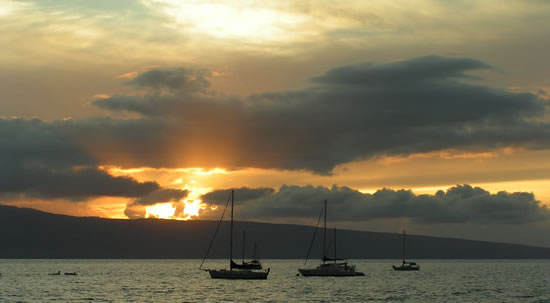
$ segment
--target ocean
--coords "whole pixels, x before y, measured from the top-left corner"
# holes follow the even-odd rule
[[[296,276],[298,267],[304,267],[304,260],[261,260],[265,267],[270,267],[271,271],[267,280],[257,281],[235,280],[212,280],[207,272],[199,270],[200,260],[0,260],[0,302],[307,302],[550,302],[550,260],[415,260],[422,267],[416,272],[398,272],[392,270],[391,264],[399,264],[401,260],[349,260],[366,276],[337,278],[331,277],[310,277]],[[204,268],[222,268],[227,266],[227,260],[206,260]],[[318,264],[318,260],[310,260],[306,267],[313,267]],[[63,272],[77,272],[77,276],[65,276]],[[47,275],[61,270],[60,276]]]

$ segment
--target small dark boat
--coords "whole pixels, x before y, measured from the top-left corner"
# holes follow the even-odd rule
[[[56,273],[48,273],[48,275],[53,276],[61,275],[61,272],[59,271]]]
[[[404,262],[399,266],[392,265],[394,266],[392,266],[394,270],[401,271],[406,271],[419,270],[420,267],[414,262]]]
[[[234,280],[238,279],[259,280],[266,280],[271,269],[264,270],[258,270],[258,266],[261,269],[261,265],[258,260],[255,264],[255,260],[248,262],[244,262],[241,264],[237,264],[233,259],[233,219],[234,197],[234,190],[231,190],[230,199],[227,203],[211,243],[199,268],[202,269],[202,266],[206,258],[214,240],[220,224],[223,219],[223,215],[228,206],[230,200],[231,203],[230,237],[229,250],[229,269],[205,269],[203,270],[208,271],[212,279],[230,279]]]
[[[231,261],[231,268],[238,269],[262,269],[262,267],[261,263],[257,260],[252,260],[248,262],[244,261],[240,264],[236,263],[233,261]]]
[[[245,247],[246,233],[247,232],[243,231],[243,238],[242,259],[242,263],[240,264],[237,263],[232,260],[231,261],[231,268],[238,269],[256,269],[260,270],[262,269],[262,265],[260,261],[256,256],[256,243],[254,243],[254,252],[253,259],[249,261],[245,261]]]
[[[63,274],[66,275],[71,275],[75,276],[78,274],[75,272],[67,272]]]
[[[405,230],[403,230],[403,234],[402,253],[402,264],[398,266],[392,265],[393,269],[399,271],[408,271],[419,270],[420,267],[414,262],[407,262],[405,259]]]

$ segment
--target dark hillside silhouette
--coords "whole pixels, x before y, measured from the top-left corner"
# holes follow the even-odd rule
[[[31,209],[13,207],[0,205],[0,258],[198,258],[202,258],[214,232],[217,222],[211,221],[180,221],[149,219],[128,220],[106,219],[91,217],[74,217],[47,213]],[[550,248],[424,236],[407,235],[407,257],[411,259],[431,258],[438,259],[512,259],[516,258],[537,259],[550,258]],[[247,243],[258,242],[258,256],[263,259],[276,258],[304,259],[315,227],[309,226],[244,222],[237,222],[235,234],[236,238],[236,247],[240,247],[240,236],[243,227],[246,228]],[[338,230],[338,255],[352,259],[372,258],[401,259],[401,238],[400,234]],[[214,245],[208,258],[227,258],[228,224],[223,222]],[[320,241],[316,241],[310,259],[318,259],[320,251]],[[239,259],[241,253],[240,249],[235,249],[234,254]],[[251,257],[252,251],[251,244],[247,252]]]

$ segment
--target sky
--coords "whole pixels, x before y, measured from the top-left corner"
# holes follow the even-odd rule
[[[315,225],[324,199],[329,200],[328,225],[350,229],[417,234],[525,244],[550,247],[550,113],[550,37],[550,3],[542,0],[509,1],[431,0],[399,1],[230,1],[122,0],[116,1],[0,0],[0,203],[69,215],[114,218],[218,219],[232,188],[235,192],[237,220]]]

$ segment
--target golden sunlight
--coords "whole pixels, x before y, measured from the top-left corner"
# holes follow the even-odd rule
[[[205,170],[201,168],[195,168],[193,169],[189,169],[194,175],[203,176],[208,176],[218,174],[228,174],[227,170],[220,168],[216,168],[208,170]]]
[[[188,197],[184,202],[185,206],[183,213],[184,215],[183,220],[189,220],[194,217],[198,217],[201,209],[206,209],[207,205],[200,200],[200,196],[210,191],[210,188],[205,188],[197,186],[197,182],[194,180],[189,180],[189,184],[186,184],[183,189],[189,190],[190,193]]]
[[[0,17],[9,15],[22,8],[26,6],[29,6],[30,4],[20,2],[10,1],[0,0]]]
[[[172,219],[174,218],[175,208],[173,205],[174,204],[170,202],[168,203],[160,203],[150,206],[146,207],[146,213],[145,217],[148,218],[152,217],[160,219]]]
[[[146,207],[146,218],[170,219],[179,220],[190,220],[194,217],[198,217],[200,209],[206,209],[206,205],[200,200],[196,199],[197,200],[185,200],[182,202],[185,206],[182,214],[176,214],[176,208],[175,204],[171,202],[165,203],[160,203],[150,206]]]
[[[246,38],[258,40],[288,40],[290,36],[296,33],[297,24],[303,23],[306,17],[288,12],[251,4],[233,1],[222,1],[218,2],[204,1],[146,0],[145,4],[171,18],[178,25],[184,25],[184,29],[221,38]]]
[[[183,218],[186,220],[191,219],[191,217],[198,216],[201,209],[205,209],[205,205],[199,200],[187,200],[183,203],[185,203],[184,215],[187,215]]]

